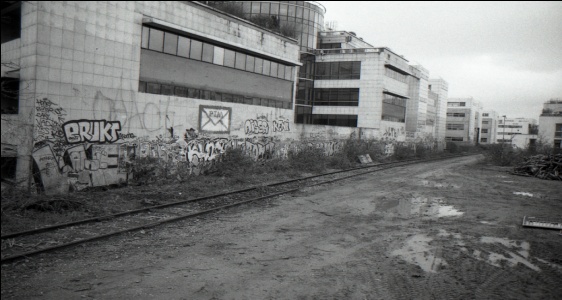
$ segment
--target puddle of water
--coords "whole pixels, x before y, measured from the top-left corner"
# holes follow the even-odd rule
[[[434,187],[439,188],[456,188],[456,189],[460,188],[460,185],[454,184],[444,183],[440,183],[427,180],[421,180],[421,184],[424,186]]]
[[[403,217],[414,217],[418,216],[429,217],[446,217],[459,216],[465,213],[460,211],[459,211],[452,206],[446,205],[443,204],[443,200],[439,198],[428,199],[428,198],[417,197],[412,199],[401,199],[397,208],[398,214]]]
[[[508,265],[514,266],[520,263],[536,271],[541,271],[538,267],[528,261],[529,257],[530,244],[525,241],[517,241],[509,240],[504,238],[490,237],[482,237],[480,240],[481,243],[488,244],[498,243],[511,250],[513,250],[516,252],[509,251],[505,251],[508,256],[503,255],[498,253],[490,252],[487,259],[489,263],[495,266],[501,267],[501,261],[507,261]],[[474,256],[478,259],[483,259],[479,256]]]
[[[562,266],[555,264],[539,258],[534,258],[538,261],[548,265],[551,267],[555,268],[560,269],[562,270]]]
[[[417,265],[426,272],[435,273],[443,265],[447,265],[447,263],[441,258],[435,256],[432,249],[430,248],[429,244],[433,239],[423,234],[419,234],[411,237],[406,240],[402,248],[395,250],[390,254],[393,256],[398,256],[407,262]]]
[[[513,192],[513,194],[518,195],[526,196],[531,197],[533,197],[533,194],[532,193],[522,192]]]

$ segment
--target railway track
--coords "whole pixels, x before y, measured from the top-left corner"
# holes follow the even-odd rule
[[[44,253],[50,252],[130,232],[138,231],[168,223],[196,217],[247,203],[263,200],[295,192],[305,187],[311,187],[330,183],[366,174],[408,165],[460,157],[456,155],[424,160],[409,160],[397,162],[367,165],[351,169],[332,172],[233,191],[225,193],[174,202],[108,215],[26,231],[2,235],[2,249],[1,264],[7,263]]]

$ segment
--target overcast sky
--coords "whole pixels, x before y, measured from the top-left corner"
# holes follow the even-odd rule
[[[388,47],[414,64],[420,64],[430,71],[430,78],[442,78],[449,83],[449,97],[471,97],[482,102],[485,110],[493,110],[508,117],[525,117],[538,119],[544,102],[552,98],[562,98],[562,2],[360,2],[320,1],[327,9],[324,21],[336,21],[338,30],[352,31],[375,47]]]

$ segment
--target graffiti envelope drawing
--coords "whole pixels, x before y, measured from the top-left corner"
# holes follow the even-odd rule
[[[230,133],[231,108],[224,107],[204,106],[200,106],[200,125],[199,132],[225,133]]]

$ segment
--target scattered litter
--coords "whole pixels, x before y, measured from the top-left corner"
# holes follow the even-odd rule
[[[372,160],[372,159],[369,154],[364,154],[366,155],[359,155],[358,158],[361,164],[365,164],[374,162]]]
[[[427,217],[446,217],[459,216],[465,213],[456,209],[452,206],[442,204],[444,201],[440,198],[434,198],[430,199],[426,198],[418,197],[411,199],[402,199],[399,201],[398,212],[401,216],[406,217],[416,216]]]
[[[556,221],[548,220],[544,218],[530,217],[524,216],[522,224],[523,227],[532,227],[549,229],[553,229],[562,230],[562,220],[558,221]]]
[[[562,173],[561,175],[562,167],[562,154],[558,154],[554,155],[538,155],[530,157],[526,159],[518,166],[514,168],[513,174],[517,175],[537,177],[543,179],[557,180],[562,181]]]
[[[402,248],[395,250],[390,254],[393,256],[398,256],[407,262],[420,266],[424,271],[434,273],[443,265],[448,265],[443,259],[438,257],[434,254],[435,250],[430,248],[429,244],[433,239],[423,234],[419,234],[411,237],[406,240]]]
[[[531,197],[533,197],[533,194],[532,193],[524,192],[513,192],[513,194],[518,195],[526,196]]]

